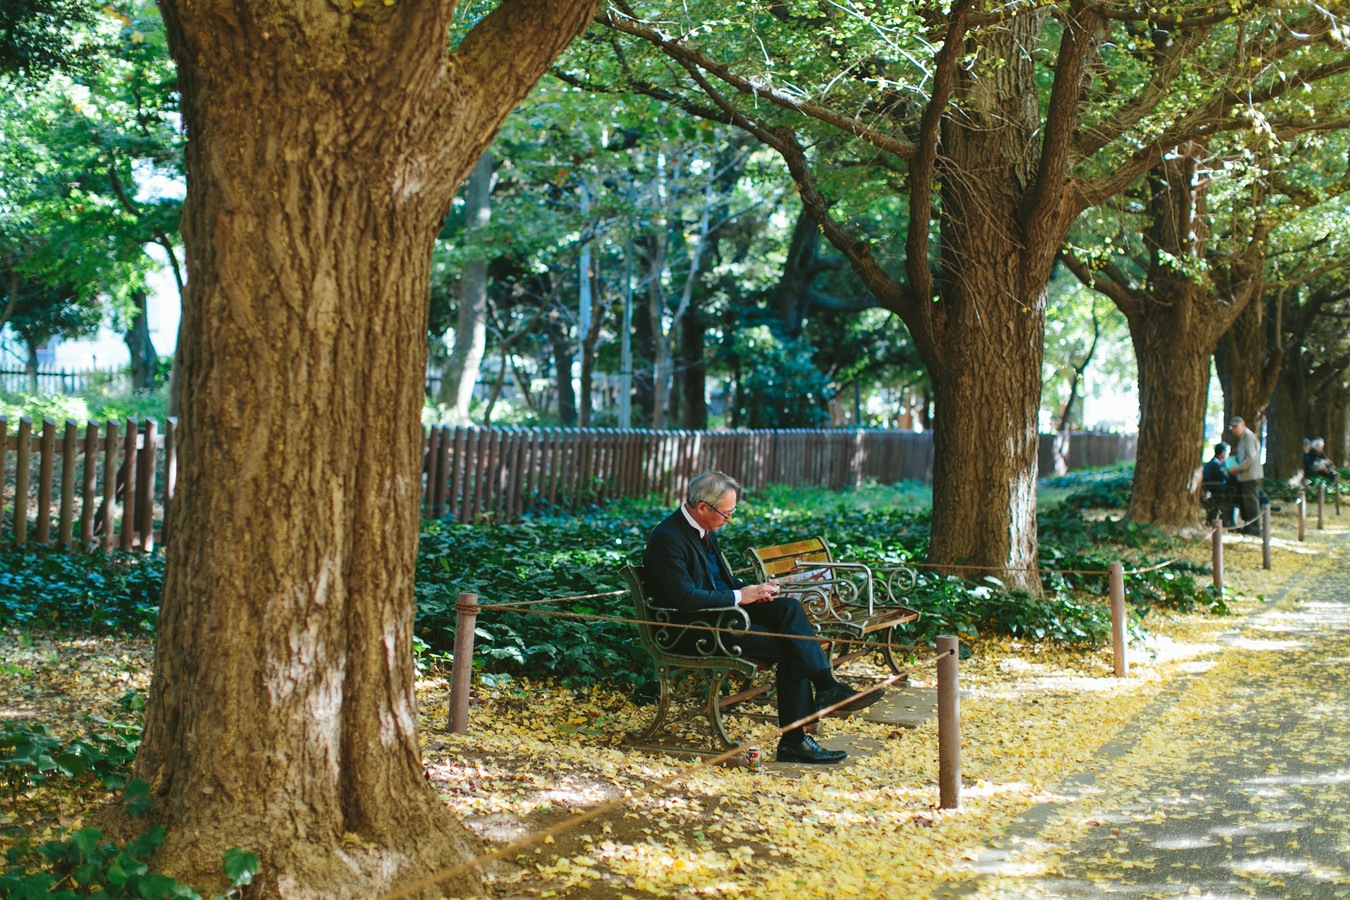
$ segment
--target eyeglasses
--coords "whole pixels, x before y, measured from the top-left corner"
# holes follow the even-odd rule
[[[705,504],[708,508],[717,513],[725,522],[729,522],[736,512],[737,508],[733,507],[729,513],[724,513],[716,507],[710,504]]]

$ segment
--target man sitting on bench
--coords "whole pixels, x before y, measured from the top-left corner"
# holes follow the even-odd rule
[[[656,603],[691,615],[702,609],[739,605],[745,608],[751,622],[751,633],[724,637],[746,657],[775,663],[779,725],[783,727],[825,707],[849,700],[857,692],[835,679],[828,658],[816,640],[771,637],[757,632],[815,637],[816,633],[797,599],[779,595],[776,581],[748,586],[735,578],[721,553],[714,533],[729,522],[734,514],[741,486],[726,474],[710,470],[695,477],[688,486],[686,501],[651,533],[643,556],[648,590]],[[784,733],[777,748],[777,761],[800,763],[835,763],[847,757],[846,751],[825,750],[799,727]],[[881,698],[882,690],[876,689],[846,703],[840,711],[860,710]],[[683,640],[697,641],[699,633],[691,629]]]

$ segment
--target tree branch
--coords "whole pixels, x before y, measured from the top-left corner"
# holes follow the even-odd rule
[[[921,118],[917,150],[910,161],[910,203],[909,228],[906,237],[906,272],[916,313],[929,319],[925,301],[933,295],[933,277],[929,265],[929,222],[931,217],[937,154],[942,119],[955,88],[960,60],[964,53],[967,22],[973,7],[971,0],[961,0],[954,7],[948,35],[935,60],[934,85],[932,94]],[[931,331],[931,319],[925,328]]]
[[[1092,36],[1100,21],[1097,14],[1071,3],[1071,16],[1061,41],[1045,124],[1035,189],[1027,194],[1033,204],[1025,213],[1025,239],[1028,246],[1054,245],[1064,233],[1056,228],[1065,214],[1065,184],[1068,178],[1071,150],[1088,57],[1093,46]]]
[[[1101,270],[1095,270],[1071,252],[1061,251],[1057,257],[1083,285],[1108,297],[1127,317],[1141,315],[1144,310],[1142,302],[1129,287]]]
[[[648,42],[678,62],[690,64],[714,76],[740,93],[766,100],[775,105],[827,123],[876,147],[908,160],[914,153],[914,145],[908,141],[863,126],[855,117],[843,115],[811,101],[788,95],[767,84],[758,84],[733,72],[730,66],[721,63],[669,36],[659,29],[612,8],[601,16],[600,21],[608,27]]]

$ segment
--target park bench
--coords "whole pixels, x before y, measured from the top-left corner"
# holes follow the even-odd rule
[[[677,684],[682,678],[706,677],[705,694],[700,708],[690,717],[702,715],[710,727],[712,740],[718,749],[725,750],[736,745],[726,731],[723,715],[729,708],[769,692],[772,684],[754,681],[757,672],[772,668],[767,662],[741,657],[728,641],[732,634],[750,630],[750,617],[741,607],[732,607],[704,610],[687,623],[676,610],[653,603],[645,586],[642,566],[626,565],[620,571],[630,590],[638,623],[637,628],[641,644],[652,658],[658,672],[659,694],[654,719],[647,728],[634,736],[634,746],[666,751],[706,752],[692,748],[649,744],[660,736],[670,715]],[[722,631],[708,631],[690,645],[680,641],[687,631],[686,623]],[[723,688],[729,681],[735,691],[723,697]]]
[[[872,567],[862,563],[835,560],[828,544],[821,536],[781,545],[750,549],[749,553],[759,582],[776,578],[785,594],[796,596],[821,637],[835,639],[838,645],[832,664],[836,667],[877,652],[893,674],[900,675],[901,671],[892,648],[894,628],[919,618],[918,612],[899,603],[896,595],[914,589],[917,576],[914,570],[904,566]],[[885,593],[885,602],[878,602],[876,595],[879,588]]]

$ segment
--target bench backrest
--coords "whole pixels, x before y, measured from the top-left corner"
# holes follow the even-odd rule
[[[805,573],[811,572],[810,562],[833,562],[830,548],[823,538],[815,537],[807,540],[767,547],[753,548],[749,551],[758,575],[765,580],[775,578],[785,582],[802,579]]]

